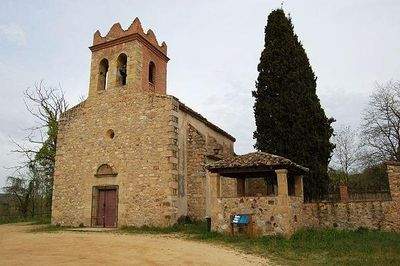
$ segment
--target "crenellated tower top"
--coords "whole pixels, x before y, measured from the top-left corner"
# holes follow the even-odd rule
[[[142,27],[140,20],[136,17],[130,26],[126,30],[122,29],[120,23],[116,23],[112,26],[107,34],[103,37],[98,29],[93,36],[93,45],[89,48],[93,51],[105,46],[111,46],[117,43],[121,42],[125,42],[128,40],[138,39],[152,45],[166,56],[167,54],[167,44],[163,41],[160,46],[153,31],[150,29],[147,30],[147,33],[145,33]]]
[[[135,18],[131,25],[125,30],[121,27],[120,23],[115,23],[106,35],[102,36],[99,30],[96,31],[93,38],[93,45],[88,48],[92,51],[92,59],[89,95],[93,95],[101,93],[105,90],[112,90],[122,88],[166,94],[166,65],[169,60],[167,53],[167,46],[165,42],[159,44],[153,31],[150,29],[145,33],[139,19]]]

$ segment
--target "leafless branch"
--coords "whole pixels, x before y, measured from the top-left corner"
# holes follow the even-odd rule
[[[336,163],[340,166],[340,170],[347,176],[356,170],[360,157],[360,147],[357,141],[357,133],[348,126],[341,126],[336,132],[334,138],[335,149],[333,158],[335,163]]]
[[[400,161],[400,81],[391,81],[384,84],[375,84],[375,92],[370,96],[370,100],[366,109],[365,109],[362,117],[363,121],[361,134],[364,146],[367,148],[363,156],[365,161],[368,161],[374,164],[387,160],[393,160]]]

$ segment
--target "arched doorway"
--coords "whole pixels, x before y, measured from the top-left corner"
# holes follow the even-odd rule
[[[112,185],[107,185],[105,186],[97,186],[93,187],[92,195],[92,220],[91,225],[94,227],[106,227],[108,228],[117,227],[118,207],[118,186]],[[111,166],[107,164],[102,164],[97,170],[95,177],[100,178],[114,178],[118,173]]]

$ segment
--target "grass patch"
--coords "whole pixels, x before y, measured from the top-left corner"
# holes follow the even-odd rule
[[[50,215],[46,215],[44,216],[40,216],[16,217],[0,217],[0,224],[21,223],[19,222],[30,222],[33,224],[50,224],[51,219]]]
[[[265,256],[278,262],[286,265],[290,264],[295,265],[361,265],[400,265],[400,234],[362,229],[354,231],[348,230],[327,229],[321,230],[313,229],[301,230],[294,234],[291,238],[287,239],[280,236],[265,236],[257,238],[250,238],[243,236],[234,237],[212,232],[206,232],[206,223],[186,223],[164,228],[143,226],[139,228],[135,227],[125,227],[120,229],[121,233],[150,234],[178,234],[186,238],[230,246],[245,252]]]
[[[17,223],[22,222],[26,222],[30,219],[27,218],[17,217],[8,218],[10,217],[0,217],[0,225],[2,224]]]
[[[206,224],[201,222],[191,222],[187,223],[181,223],[168,227],[154,227],[150,226],[136,227],[129,226],[127,227],[123,227],[119,230],[120,232],[133,233],[144,234],[142,233],[149,234],[163,234],[180,233],[193,235],[196,234],[203,234],[208,233],[206,229]]]
[[[47,224],[48,225],[41,225],[34,228],[29,231],[29,232],[36,233],[46,233],[57,232],[62,231],[69,228],[70,227],[63,227],[63,226]]]
[[[39,225],[50,224],[51,222],[51,218],[50,216],[46,216],[44,217],[40,217],[33,220],[32,220],[31,224],[34,225]]]
[[[30,216],[23,218],[25,217],[4,217],[0,220],[0,224],[6,224],[21,223],[23,222],[28,223],[31,225],[38,225],[38,226],[28,231],[33,232],[51,232],[63,230],[64,228],[57,226],[59,227],[50,224],[51,222],[51,216],[49,215],[41,215],[39,216]]]

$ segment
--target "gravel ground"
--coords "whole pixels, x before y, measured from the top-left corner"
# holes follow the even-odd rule
[[[28,231],[34,227],[26,224],[9,224],[0,226],[0,265],[100,265],[176,265],[265,265],[270,264],[266,259],[252,255],[244,254],[219,246],[185,240],[168,236],[146,235],[126,235],[113,232],[81,232],[63,231],[51,233],[32,233]]]

